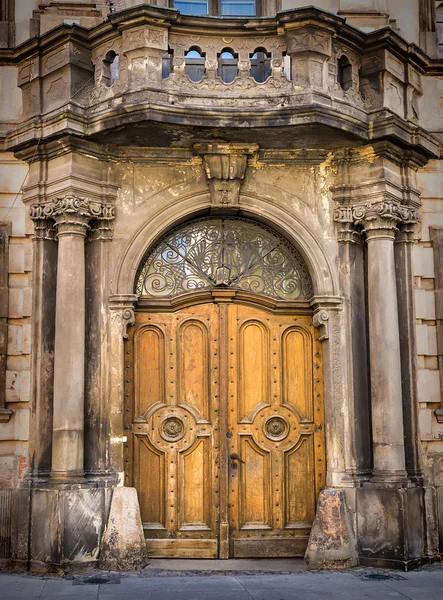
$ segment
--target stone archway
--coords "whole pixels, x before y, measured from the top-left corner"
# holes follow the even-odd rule
[[[304,555],[315,513],[318,494],[325,482],[324,418],[321,346],[312,323],[312,282],[306,266],[300,255],[285,239],[267,227],[243,218],[205,218],[182,225],[166,235],[149,253],[139,269],[135,289],[138,299],[135,322],[126,345],[125,428],[131,432],[125,456],[125,483],[137,488],[144,531],[151,556],[164,557],[263,557]]]

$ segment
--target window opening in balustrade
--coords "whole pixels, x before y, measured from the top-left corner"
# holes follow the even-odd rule
[[[201,15],[205,15],[209,14],[208,5],[208,0],[174,0],[174,7],[184,14]]]
[[[172,0],[171,4],[183,14],[200,15],[225,16],[261,16],[261,6],[259,0]]]
[[[163,79],[168,78],[173,69],[173,50],[170,48],[168,48],[168,51],[163,54],[162,59],[162,77]]]
[[[205,74],[205,53],[199,48],[194,46],[187,51],[185,51],[185,73],[191,81],[198,82],[202,80]]]
[[[221,0],[221,16],[255,16],[257,13],[255,0]]]
[[[337,64],[337,81],[341,87],[344,91],[348,91],[352,86],[352,66],[348,58],[343,55],[338,59]]]
[[[111,50],[106,55],[103,61],[103,80],[106,86],[108,87],[112,86],[114,82],[118,79],[119,75],[119,56],[115,52]]]
[[[262,48],[257,48],[254,53],[250,55],[250,76],[257,82],[262,83],[266,81],[271,75],[271,53],[266,51],[266,49]]]
[[[282,52],[282,72],[285,77],[289,82],[291,79],[291,58],[286,52]]]
[[[217,56],[218,60],[218,65],[217,74],[221,79],[225,83],[231,83],[237,77],[238,73],[238,54],[234,53],[232,49],[228,48],[224,48]]]

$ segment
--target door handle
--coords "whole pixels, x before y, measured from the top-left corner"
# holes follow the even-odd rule
[[[241,459],[237,453],[231,453],[230,456],[231,463],[230,465],[232,469],[237,469],[238,466],[236,462],[234,461],[238,461],[242,463],[245,463],[245,461]]]

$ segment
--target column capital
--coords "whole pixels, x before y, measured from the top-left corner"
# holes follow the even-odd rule
[[[31,211],[31,217],[34,222],[34,240],[45,240],[54,241],[56,238],[56,231],[53,220],[48,218],[38,218],[33,216]]]
[[[68,194],[45,203],[32,205],[30,209],[30,217],[40,226],[35,230],[43,228],[41,222],[44,220],[54,220],[57,231],[57,237],[61,235],[79,235],[85,237],[91,220],[108,222],[113,221],[115,214],[115,206],[110,204],[102,203],[72,194]]]
[[[418,220],[418,212],[415,208],[411,208],[397,201],[391,199],[356,205],[341,206],[334,211],[334,220],[342,224],[339,236],[343,237],[343,232],[352,231],[354,225],[361,225],[366,236],[367,241],[380,237],[394,239],[399,225],[408,225],[410,229]],[[346,239],[340,239],[340,241],[349,241]]]

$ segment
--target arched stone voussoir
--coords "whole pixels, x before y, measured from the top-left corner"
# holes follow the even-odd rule
[[[312,226],[308,225],[302,215],[290,211],[259,197],[241,195],[240,204],[240,215],[262,222],[286,237],[300,253],[306,263],[313,282],[315,296],[337,296],[339,288],[337,272],[330,258],[320,231],[313,231]],[[165,208],[163,205],[156,213],[149,216],[129,240],[117,264],[115,272],[113,289],[115,294],[133,294],[137,271],[147,251],[163,234],[184,222],[209,213],[211,206],[209,195],[200,193],[190,197],[181,198]]]

